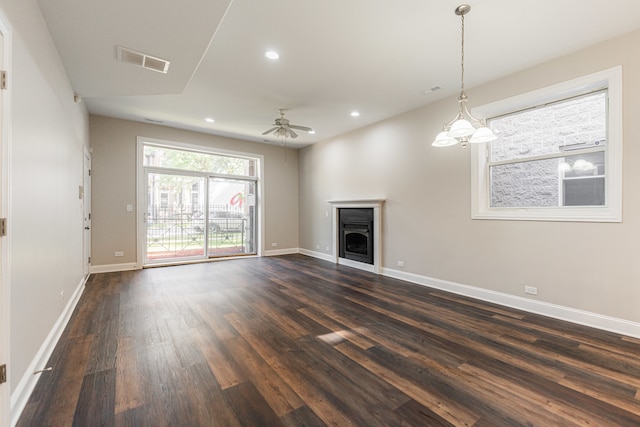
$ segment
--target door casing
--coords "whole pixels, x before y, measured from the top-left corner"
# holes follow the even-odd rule
[[[7,382],[0,385],[0,425],[10,425],[11,415],[11,384],[10,343],[10,267],[9,258],[11,243],[10,169],[11,165],[10,135],[11,113],[11,93],[10,82],[6,89],[0,89],[0,218],[7,218],[7,235],[0,238],[0,365],[7,364]],[[12,33],[11,26],[4,13],[0,9],[0,69],[5,71],[7,75],[11,76],[12,40]],[[11,77],[7,81],[11,82]]]
[[[136,161],[136,239],[136,268],[141,270],[144,266],[146,243],[146,234],[147,188],[147,179],[144,165],[144,145],[150,143],[178,149],[193,150],[225,155],[255,158],[258,162],[256,173],[256,191],[258,195],[264,194],[264,181],[263,172],[264,156],[259,154],[241,152],[178,142],[138,136],[137,140]],[[264,204],[260,196],[257,200],[255,212],[256,233],[255,238],[256,256],[261,257],[264,251],[265,232],[264,227]]]

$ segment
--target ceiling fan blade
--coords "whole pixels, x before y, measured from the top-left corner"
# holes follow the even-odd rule
[[[291,136],[291,138],[296,138],[298,136],[293,130],[289,128],[288,130]]]
[[[262,133],[262,135],[266,135],[278,129],[278,127],[274,127]]]
[[[312,128],[304,126],[296,125],[289,125],[290,128],[294,128],[295,129],[304,131],[308,132],[312,130]]]

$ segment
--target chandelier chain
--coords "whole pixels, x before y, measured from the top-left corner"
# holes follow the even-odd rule
[[[464,14],[462,14],[461,17],[461,95],[464,94],[464,56],[465,49],[464,38],[465,29],[464,24]]]

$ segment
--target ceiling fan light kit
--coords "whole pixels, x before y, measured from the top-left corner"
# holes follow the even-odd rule
[[[271,133],[276,136],[281,138],[284,151],[284,165],[287,166],[286,149],[286,137],[295,138],[299,135],[292,129],[313,133],[313,129],[309,127],[305,126],[291,124],[289,120],[284,117],[287,110],[288,109],[282,108],[279,111],[280,117],[275,119],[274,122],[273,127],[262,133],[262,135],[267,135]]]
[[[458,98],[459,106],[459,111],[455,118],[443,126],[443,131],[438,134],[432,144],[435,147],[445,147],[455,145],[460,143],[463,148],[467,147],[468,143],[479,143],[492,141],[497,138],[493,132],[486,125],[484,120],[476,118],[469,112],[467,105],[467,96],[464,90],[464,17],[471,9],[470,5],[462,4],[455,9],[455,14],[461,17],[461,91]]]
[[[284,117],[285,113],[288,110],[283,108],[279,110],[280,117],[275,119],[274,123],[272,128],[262,133],[262,135],[266,135],[273,132],[275,136],[295,138],[299,135],[292,129],[308,132],[312,132],[312,128],[305,126],[291,124],[289,120]]]

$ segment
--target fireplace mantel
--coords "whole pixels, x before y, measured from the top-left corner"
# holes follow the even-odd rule
[[[382,266],[382,234],[381,219],[382,207],[385,201],[385,198],[370,198],[368,199],[342,199],[326,200],[332,205],[333,211],[333,259],[336,264],[340,264],[367,271],[377,274],[380,274]],[[343,208],[373,208],[374,216],[373,226],[374,228],[374,239],[373,246],[374,250],[373,265],[354,261],[339,257],[339,224],[338,209]]]
[[[385,198],[374,198],[370,199],[355,199],[327,200],[327,202],[333,205],[349,205],[344,207],[349,207],[353,206],[358,207],[374,207],[382,205],[385,201]],[[337,206],[342,207],[344,206]]]

